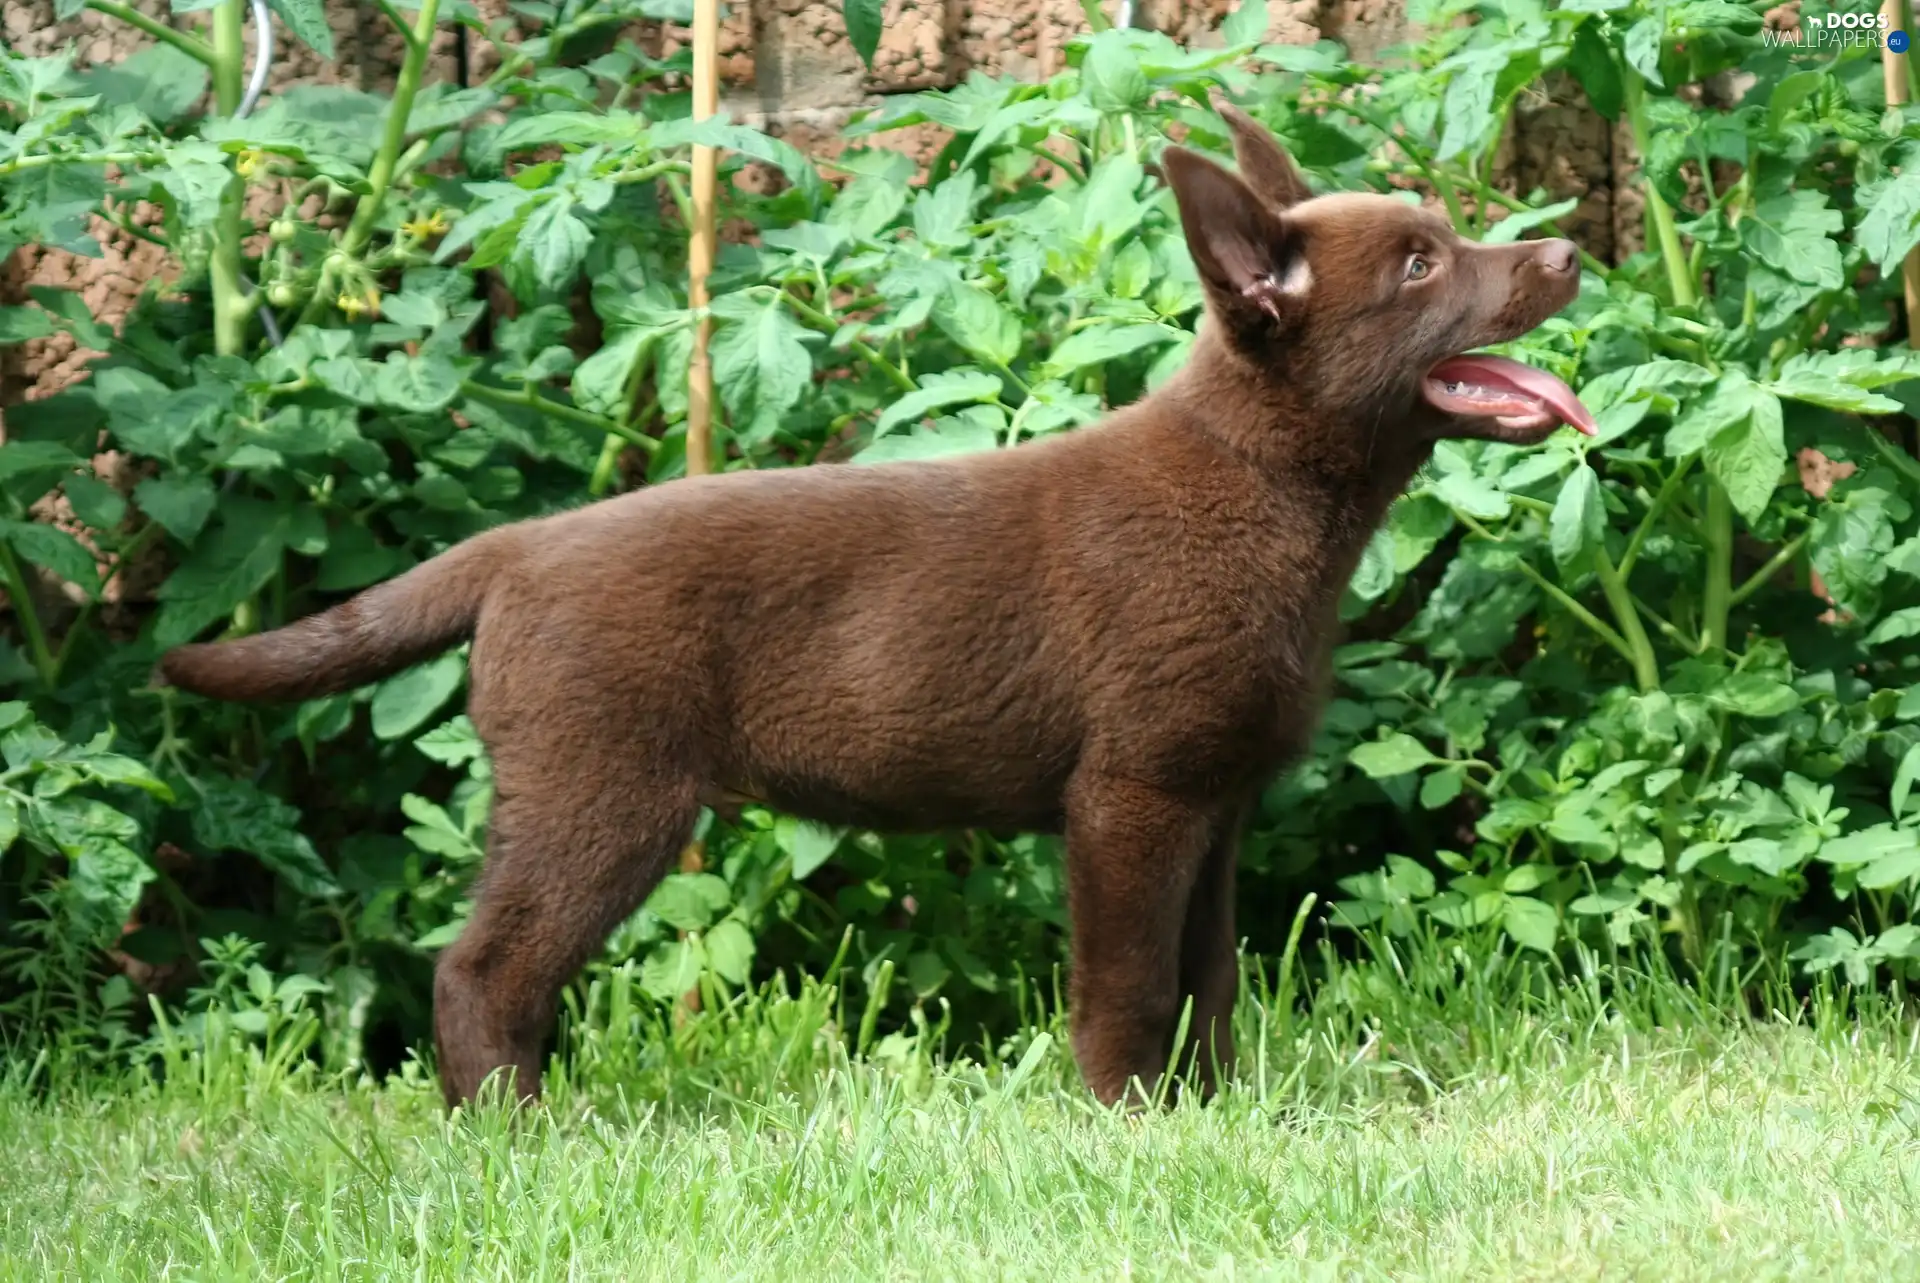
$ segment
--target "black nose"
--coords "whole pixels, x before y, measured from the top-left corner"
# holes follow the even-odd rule
[[[1569,240],[1557,238],[1538,242],[1538,262],[1548,270],[1557,273],[1565,273],[1574,270],[1578,260],[1577,247]]]

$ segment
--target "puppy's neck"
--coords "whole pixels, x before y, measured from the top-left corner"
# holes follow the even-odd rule
[[[1215,437],[1264,475],[1275,488],[1320,501],[1330,513],[1372,531],[1432,454],[1433,436],[1400,417],[1333,410],[1298,384],[1261,377],[1248,360],[1226,344],[1215,325],[1203,328],[1186,367],[1162,389],[1161,396],[1189,427]]]

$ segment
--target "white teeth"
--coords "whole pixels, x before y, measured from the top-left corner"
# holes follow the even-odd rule
[[[1462,385],[1457,382],[1449,382],[1445,384],[1446,391],[1450,394],[1459,394]]]

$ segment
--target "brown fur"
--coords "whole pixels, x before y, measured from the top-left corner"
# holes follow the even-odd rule
[[[997,451],[933,462],[749,472],[689,479],[492,531],[328,611],[265,635],[173,650],[161,662],[166,681],[228,700],[294,700],[364,684],[472,637],[470,713],[493,758],[498,797],[474,917],[436,970],[436,1028],[447,1100],[469,1099],[493,1070],[514,1070],[522,1095],[538,1093],[540,1049],[561,987],[668,870],[703,805],[732,793],[831,823],[904,831],[970,826],[1065,833],[1072,921],[1072,1042],[1087,1085],[1105,1103],[1161,1077],[1185,1000],[1204,1082],[1229,1064],[1236,975],[1232,893],[1238,823],[1260,783],[1307,748],[1321,706],[1340,593],[1385,510],[1442,436],[1520,437],[1492,421],[1449,418],[1419,400],[1420,376],[1438,359],[1522,334],[1571,300],[1578,276],[1566,241],[1477,247],[1429,213],[1384,196],[1314,198],[1267,133],[1229,107],[1243,180],[1190,152],[1169,147],[1163,161],[1208,298],[1208,318],[1188,366],[1159,392],[1090,429]],[[1426,280],[1406,281],[1409,254],[1436,264]]]

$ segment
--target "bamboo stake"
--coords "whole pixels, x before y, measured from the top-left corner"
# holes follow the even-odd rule
[[[1897,53],[1886,45],[1883,37],[1882,54],[1885,97],[1889,107],[1905,104],[1912,99],[1912,85],[1908,54],[1904,51]],[[1903,268],[1905,304],[1910,346],[1920,350],[1920,246],[1907,253]],[[1912,11],[1910,0],[1885,0],[1882,11],[1888,18],[1888,32],[1908,32]]]
[[[686,437],[686,472],[689,477],[704,475],[713,471],[712,431],[714,384],[710,352],[712,324],[705,312],[709,305],[708,280],[715,260],[717,233],[716,220],[717,150],[709,146],[694,147],[691,180],[692,222],[689,245],[689,307],[699,314],[689,368],[688,415]],[[694,0],[692,112],[695,121],[712,117],[718,110],[717,62],[718,0]],[[682,873],[700,873],[704,868],[704,844],[696,838],[683,849],[679,862]],[[697,986],[682,996],[683,1012],[697,1012],[702,1004]]]
[[[708,281],[716,254],[716,222],[717,150],[711,146],[698,146],[694,149],[691,182],[692,223],[689,247],[689,307],[702,314],[709,304]],[[685,466],[690,477],[712,471],[713,376],[710,357],[711,321],[704,314],[698,319],[689,371],[689,400]],[[718,112],[717,68],[718,0],[696,0],[693,31],[694,52],[692,112],[695,121],[707,118]]]

